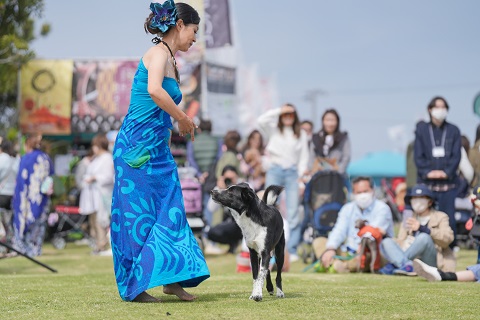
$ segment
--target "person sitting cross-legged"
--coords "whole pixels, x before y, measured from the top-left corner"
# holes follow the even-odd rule
[[[379,273],[389,275],[393,274],[408,275],[415,275],[412,260],[418,257],[427,264],[433,267],[438,267],[443,270],[448,271],[455,271],[455,259],[452,251],[448,245],[454,240],[453,230],[450,228],[448,214],[434,209],[435,200],[433,192],[424,184],[418,184],[413,186],[409,194],[405,198],[406,207],[410,207],[413,209],[404,211],[404,215],[397,239],[387,238],[382,241],[380,248],[382,256],[390,262],[378,271]]]
[[[357,271],[359,255],[355,254],[359,251],[363,233],[357,228],[356,223],[359,219],[363,220],[369,228],[374,228],[380,235],[380,239],[383,237],[391,237],[394,235],[392,214],[390,208],[382,201],[375,198],[372,179],[368,177],[357,177],[352,180],[353,196],[353,201],[344,205],[340,211],[336,222],[333,229],[328,235],[328,239],[324,237],[318,237],[313,241],[312,245],[315,255],[320,261],[322,269],[328,269],[340,273]],[[341,259],[342,249],[346,249],[350,253],[349,259]]]

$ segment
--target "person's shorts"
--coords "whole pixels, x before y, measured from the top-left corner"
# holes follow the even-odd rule
[[[477,265],[474,265],[467,267],[467,270],[469,270],[473,272],[476,280],[478,282],[480,282],[480,264],[475,264]]]

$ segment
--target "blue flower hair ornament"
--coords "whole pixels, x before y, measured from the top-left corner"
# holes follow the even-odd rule
[[[163,34],[168,30],[170,26],[174,26],[176,24],[177,16],[177,12],[175,4],[173,0],[166,0],[163,4],[157,3],[150,3],[150,9],[154,15],[151,21],[150,27],[159,29]]]

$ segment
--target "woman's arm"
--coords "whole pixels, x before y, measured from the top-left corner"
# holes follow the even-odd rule
[[[175,119],[178,123],[180,135],[190,134],[192,142],[194,139],[194,130],[196,127],[192,120],[178,107],[170,96],[162,86],[165,72],[165,68],[168,57],[166,52],[159,47],[154,47],[149,50],[145,56],[144,63],[148,71],[148,93],[157,105]]]

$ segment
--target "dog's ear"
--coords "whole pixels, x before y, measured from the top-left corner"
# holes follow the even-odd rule
[[[244,202],[245,203],[250,203],[253,199],[254,201],[255,196],[254,192],[249,188],[242,188],[241,195],[242,199]]]

